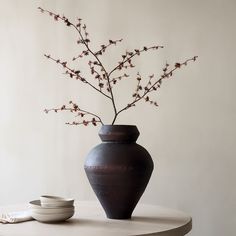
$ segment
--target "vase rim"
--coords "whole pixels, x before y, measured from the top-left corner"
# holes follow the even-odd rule
[[[132,142],[136,141],[139,135],[139,133],[138,129],[136,125],[103,125],[100,130],[99,133],[99,135],[103,142],[104,141],[114,141],[119,142],[117,141],[128,142]]]
[[[112,124],[114,125],[110,124],[104,124],[101,126],[112,127],[120,127],[118,126],[123,127],[123,126],[126,127],[138,127],[136,125],[122,124]]]

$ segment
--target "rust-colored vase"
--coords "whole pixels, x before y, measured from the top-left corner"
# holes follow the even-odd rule
[[[126,125],[103,125],[100,130],[99,133],[102,143],[93,148],[88,155],[84,166],[88,179],[108,218],[115,219],[127,219],[131,218],[132,213],[135,207],[143,193],[150,179],[153,169],[153,161],[146,149],[135,143],[139,135],[139,132],[136,126]]]

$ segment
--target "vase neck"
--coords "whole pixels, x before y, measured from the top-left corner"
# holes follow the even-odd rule
[[[99,132],[99,136],[103,142],[136,142],[137,139],[139,135],[139,132],[136,126],[132,125],[103,125],[100,130]]]

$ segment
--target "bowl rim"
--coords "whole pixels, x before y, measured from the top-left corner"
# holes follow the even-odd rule
[[[41,203],[42,201],[47,202],[45,201],[50,202],[68,202],[72,201],[71,202],[75,200],[72,198],[66,198],[57,196],[49,195],[41,195],[40,198]]]
[[[48,204],[44,205],[46,204],[41,204],[43,203],[39,200],[33,200],[29,202],[29,205],[31,209],[35,207],[35,209],[70,209],[70,208],[74,209],[74,205],[66,205],[58,206],[53,204],[49,204],[49,206],[46,205]]]

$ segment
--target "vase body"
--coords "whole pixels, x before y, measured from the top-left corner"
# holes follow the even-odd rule
[[[108,218],[115,219],[127,219],[131,218],[132,213],[135,207],[143,193],[150,179],[153,169],[153,161],[146,149],[135,143],[139,135],[139,132],[136,126],[126,125],[103,125],[98,133],[102,141],[103,142],[92,149],[87,156],[84,167],[89,181]]]

